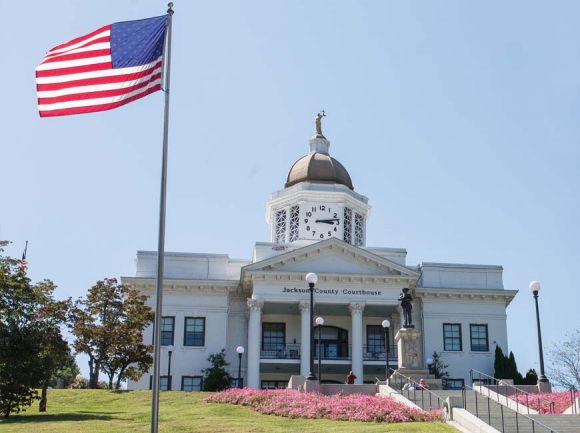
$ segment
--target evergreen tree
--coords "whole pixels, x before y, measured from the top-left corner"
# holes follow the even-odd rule
[[[210,363],[211,367],[204,370],[205,374],[204,379],[204,391],[216,392],[228,389],[233,378],[225,368],[230,364],[225,361],[226,353],[224,348],[218,353],[209,355],[207,359]]]
[[[499,380],[506,379],[506,358],[500,346],[496,345],[495,353],[494,368],[494,377]]]
[[[505,379],[512,379],[514,384],[516,385],[520,383],[519,378],[521,376],[518,371],[517,366],[513,352],[510,351],[509,357],[507,358],[506,369],[506,375]]]
[[[444,370],[450,366],[446,364],[441,360],[440,354],[434,351],[432,356],[433,362],[430,369],[430,373],[434,375],[439,379],[445,378],[449,376],[449,373]]]
[[[525,385],[536,385],[538,380],[538,376],[536,371],[534,370],[536,369],[530,369],[526,374],[525,378],[523,379],[521,383]]]

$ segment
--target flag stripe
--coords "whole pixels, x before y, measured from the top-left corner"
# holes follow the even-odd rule
[[[100,105],[88,105],[80,107],[65,108],[59,109],[53,108],[49,111],[42,112],[41,117],[47,117],[60,116],[89,113],[113,109],[127,104],[157,91],[161,89],[161,84],[156,85],[158,86],[153,87],[142,93],[125,99],[121,101],[113,102],[106,104],[100,103]]]
[[[58,46],[48,52],[36,70],[37,95],[39,112],[41,117],[86,113],[112,109],[128,103],[161,89],[162,75],[162,53],[168,16],[162,16],[141,20],[112,24]]]
[[[57,46],[50,50],[45,57],[50,57],[58,55],[64,52],[68,52],[77,48],[84,46],[88,44],[92,44],[98,39],[104,36],[110,37],[111,25],[106,25],[88,34],[74,39],[70,41]]]
[[[127,92],[127,88],[131,88],[135,91],[151,85],[151,83],[161,82],[161,72],[156,74],[127,82],[80,87],[53,92],[39,92],[39,105],[55,104],[61,102],[89,99],[95,99],[103,97],[108,97],[121,96]]]
[[[107,37],[100,42],[95,41],[95,43],[88,46],[84,46],[61,54],[57,56],[46,57],[37,70],[42,68],[40,67],[43,66],[48,65],[52,62],[60,60],[65,60],[68,58],[80,58],[93,57],[95,54],[95,52],[101,52],[100,56],[101,55],[109,55],[110,39],[111,38]]]
[[[158,79],[150,83],[145,83],[145,85],[137,88],[131,87],[133,89],[129,92],[124,91],[119,93],[115,92],[90,93],[85,97],[77,99],[67,100],[67,98],[49,98],[43,105],[42,100],[39,106],[42,110],[46,105],[52,109],[57,110],[68,108],[87,107],[95,105],[106,105],[115,103],[126,99],[130,99],[143,93],[148,94],[148,90],[161,85],[161,78]]]
[[[103,49],[71,53],[54,58],[44,63],[37,68],[37,71],[42,71],[59,69],[76,66],[91,65],[89,64],[111,62],[110,51],[108,47]]]
[[[109,83],[114,84],[124,82],[131,79],[138,79],[161,72],[161,60],[151,67],[143,70],[144,66],[136,68],[127,68],[112,70],[110,71],[116,73],[106,77],[98,76],[101,74],[90,73],[76,74],[76,80],[71,77],[70,82],[63,82],[60,80],[52,82],[43,79],[44,83],[39,83],[37,87],[38,91],[39,97],[46,97],[50,95],[46,92],[70,89],[71,93],[75,92],[75,89],[90,86],[103,85]],[[121,73],[126,71],[129,73]]]
[[[82,66],[78,66],[71,68],[65,68],[58,70],[43,71],[37,72],[37,84],[38,82],[38,78],[51,77],[61,77],[61,82],[68,81],[69,77],[74,74],[91,72],[96,71],[104,71],[101,73],[97,74],[97,76],[101,76],[107,71],[112,70],[112,62],[108,61],[110,62]]]
[[[111,81],[117,81],[129,75],[136,76],[143,73],[149,73],[150,69],[162,69],[161,57],[156,63],[134,67],[118,69],[112,69],[100,71],[90,71],[79,73],[71,74],[64,76],[49,76],[37,78],[37,87],[39,91],[61,89],[69,86],[68,82],[71,82],[70,86],[97,83],[103,83]],[[83,81],[86,83],[78,83]]]

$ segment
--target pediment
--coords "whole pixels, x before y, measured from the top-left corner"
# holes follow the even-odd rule
[[[320,277],[328,279],[344,279],[372,281],[379,283],[391,282],[414,287],[421,273],[374,254],[364,249],[346,243],[340,240],[332,238],[278,255],[246,266],[242,268],[242,281],[257,279],[277,279],[302,280],[307,273],[314,272]]]

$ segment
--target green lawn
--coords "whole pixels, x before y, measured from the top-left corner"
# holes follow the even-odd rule
[[[334,433],[371,432],[402,432],[409,433],[430,431],[435,433],[456,432],[453,428],[442,423],[410,423],[388,424],[318,420],[291,419],[258,414],[250,408],[233,405],[203,403],[203,399],[208,393],[192,392],[168,391],[160,393],[159,416],[159,432],[313,432],[330,431]],[[0,419],[0,429],[1,433],[70,432],[92,433],[97,432],[107,433],[120,432],[149,432],[151,413],[151,391],[125,391],[113,392],[102,390],[70,390],[49,390],[48,399],[48,412],[38,413],[38,403],[17,415],[12,415],[7,419]]]

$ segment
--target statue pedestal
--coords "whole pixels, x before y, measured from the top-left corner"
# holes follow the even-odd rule
[[[422,334],[419,330],[412,328],[401,328],[395,336],[398,346],[398,372],[406,377],[410,377],[416,382],[424,378],[432,390],[442,388],[442,380],[436,378],[420,365],[419,360],[419,338]],[[391,377],[391,381],[394,379],[395,373]],[[397,385],[401,386],[405,383],[400,383]]]
[[[395,341],[397,341],[398,347],[398,369],[404,369],[419,370],[419,337],[421,336],[421,332],[413,328],[401,328],[395,336]]]

